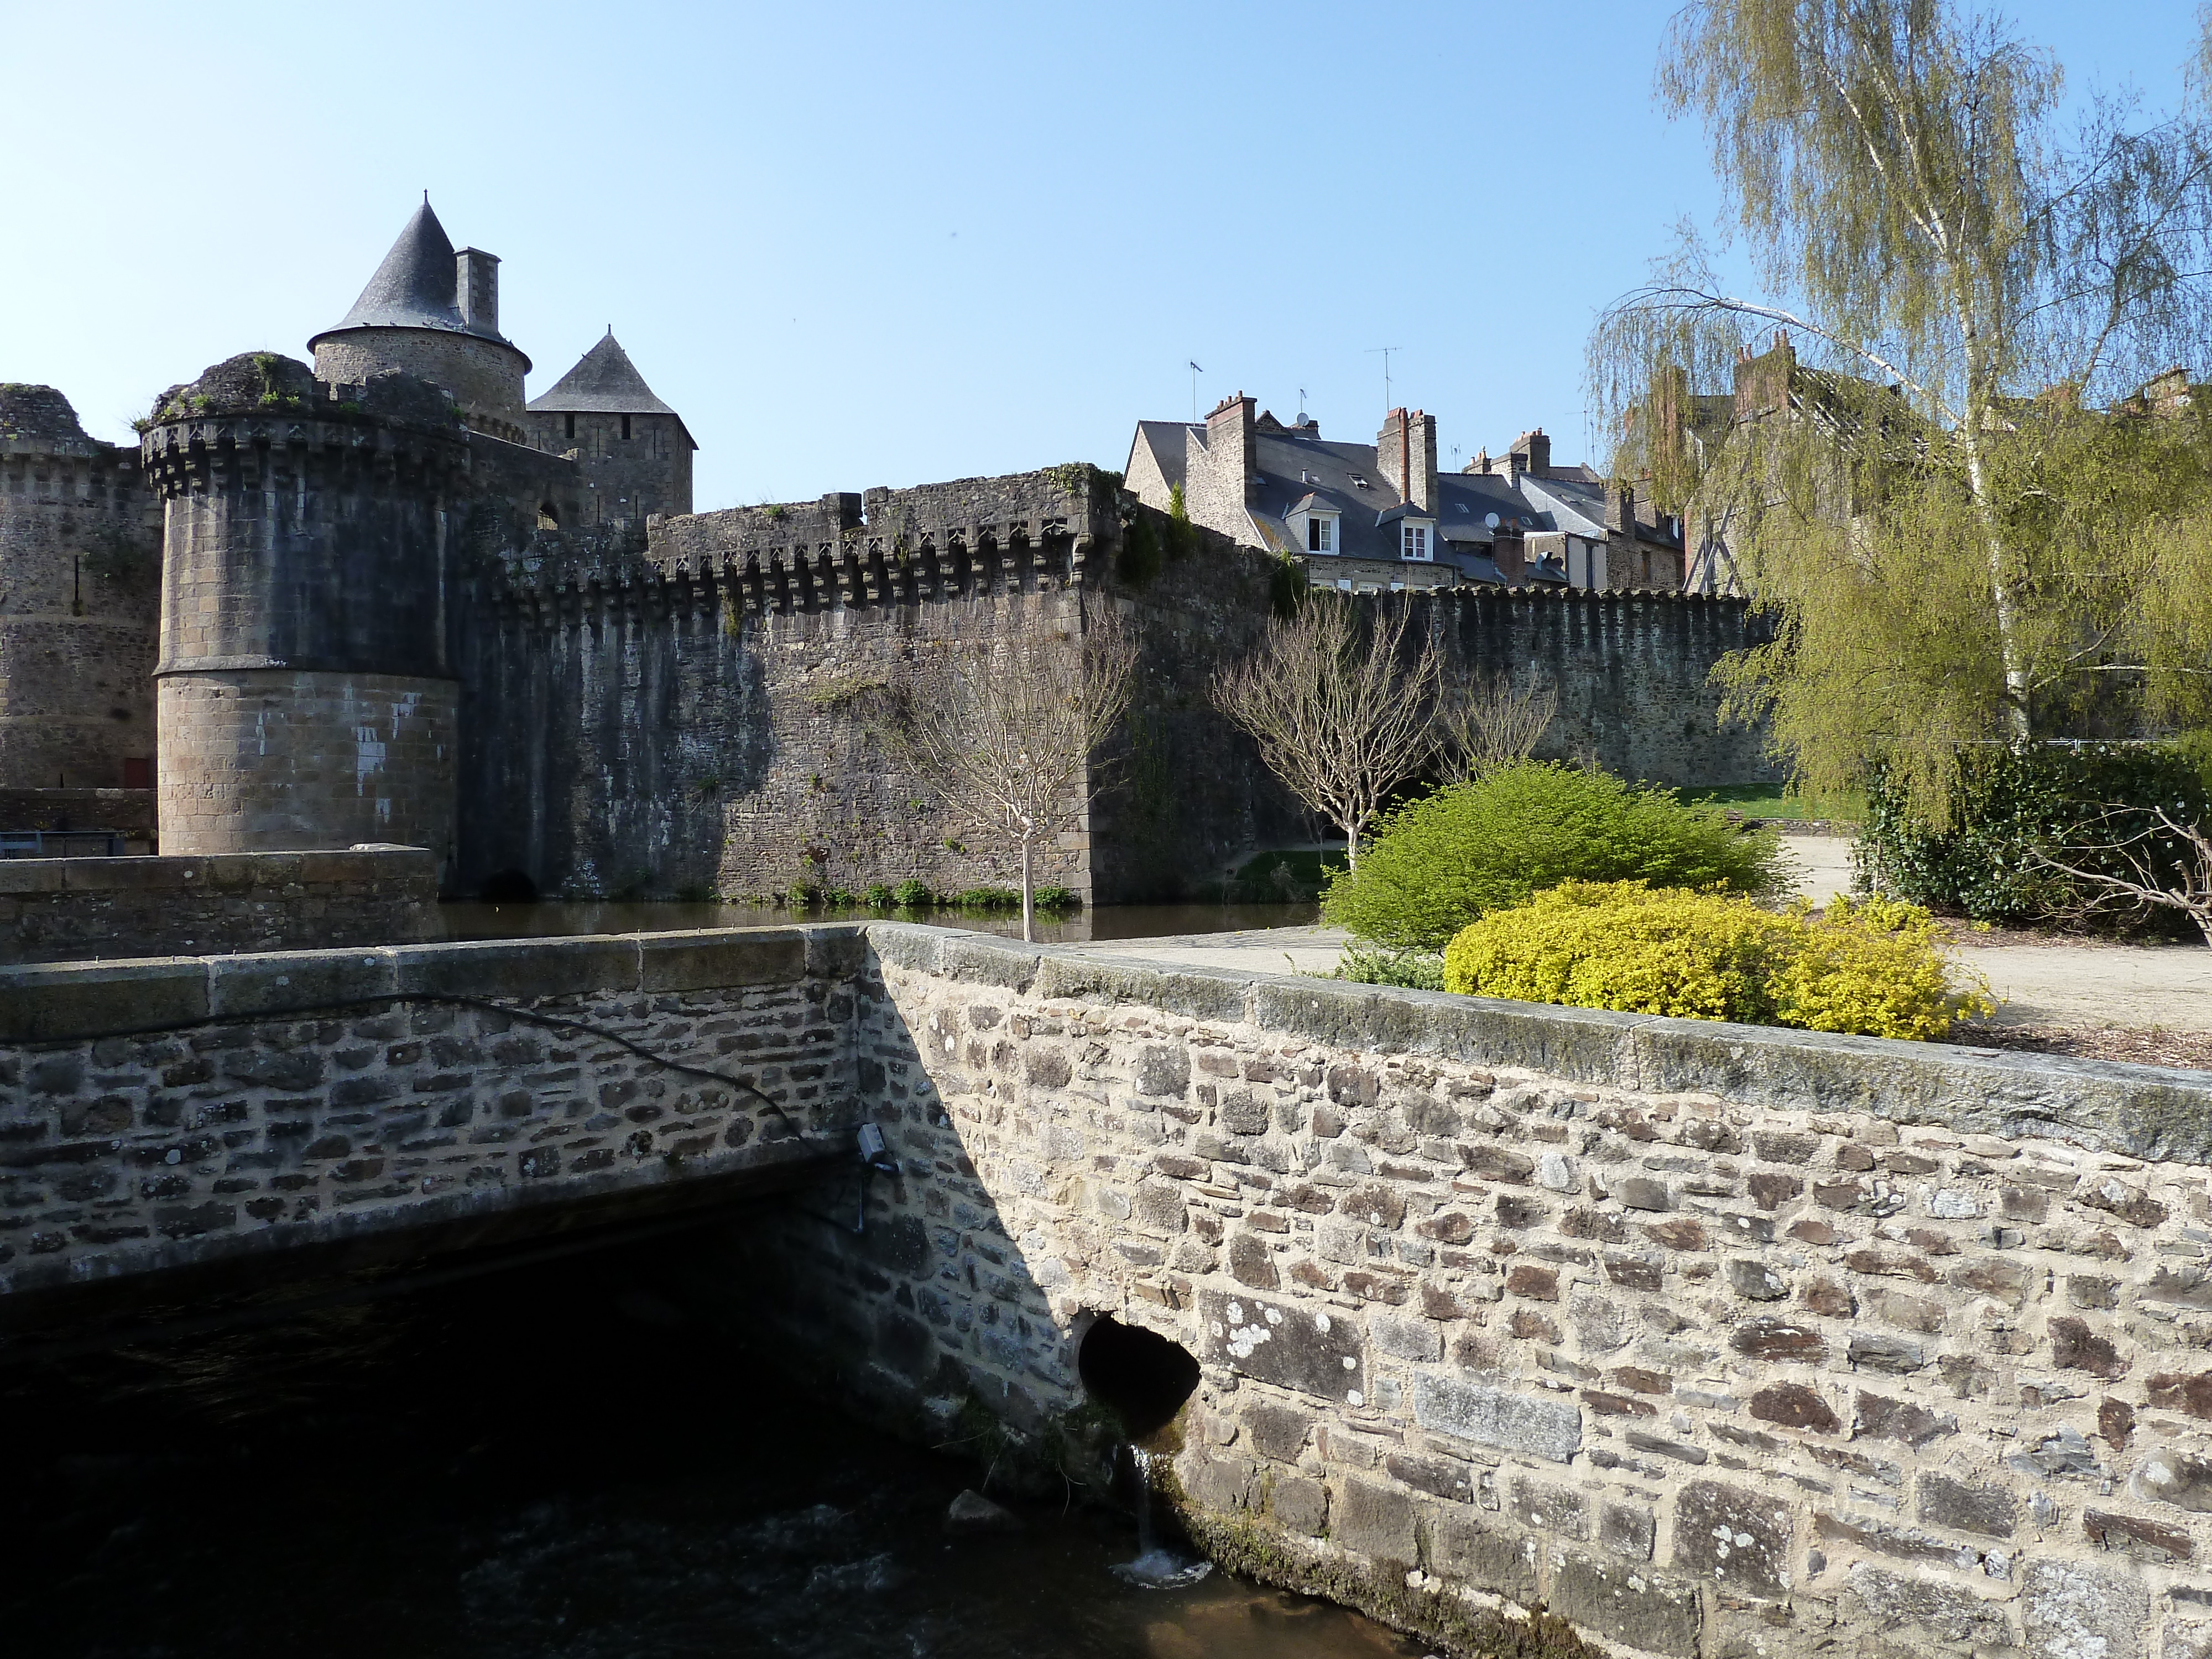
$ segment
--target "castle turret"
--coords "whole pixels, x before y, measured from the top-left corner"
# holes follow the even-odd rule
[[[381,371],[399,370],[452,392],[475,428],[514,441],[524,441],[524,382],[531,361],[498,331],[498,258],[476,249],[454,250],[426,197],[343,320],[311,339],[315,378],[336,386],[358,386]]]
[[[697,448],[679,415],[653,393],[610,330],[565,376],[528,405],[529,439],[537,447],[557,454],[574,453],[583,472],[588,524],[687,514],[692,511],[692,453]]]
[[[66,398],[49,386],[0,384],[0,789],[150,787],[155,746],[153,668],[160,580],[160,548],[154,509],[136,453],[88,437]]]
[[[442,390],[389,370],[334,399],[301,362],[266,354],[234,357],[162,396],[141,451],[165,508],[158,690],[160,839],[165,854],[316,850],[377,841],[427,847],[446,860],[453,851],[458,685],[450,661],[447,580],[468,499],[471,441],[461,413]]]

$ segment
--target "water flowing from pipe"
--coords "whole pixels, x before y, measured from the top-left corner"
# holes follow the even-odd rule
[[[1155,1540],[1152,1509],[1153,1454],[1135,1445],[1125,1445],[1136,1489],[1134,1504],[1139,1554],[1133,1561],[1114,1565],[1109,1571],[1127,1583],[1145,1589],[1178,1588],[1195,1583],[1211,1573],[1211,1562],[1185,1557],[1158,1545]]]

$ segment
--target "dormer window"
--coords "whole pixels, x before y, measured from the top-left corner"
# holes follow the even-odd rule
[[[1432,558],[1430,526],[1404,521],[1401,525],[1401,556],[1407,560],[1429,561]]]
[[[1332,553],[1335,550],[1334,537],[1334,521],[1329,516],[1316,514],[1308,519],[1308,550],[1321,553]]]

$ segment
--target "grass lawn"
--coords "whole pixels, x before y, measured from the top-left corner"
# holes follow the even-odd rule
[[[1859,822],[1864,815],[1863,799],[1847,798],[1834,803],[1823,804],[1820,808],[1802,797],[1784,793],[1784,786],[1777,782],[1745,785],[1686,787],[1680,791],[1680,799],[1687,805],[1716,806],[1742,812],[1746,817],[1764,819]]]

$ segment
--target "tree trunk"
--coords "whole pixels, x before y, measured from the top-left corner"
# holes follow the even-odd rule
[[[1355,822],[1344,822],[1340,823],[1340,827],[1345,830],[1347,837],[1346,854],[1348,872],[1356,874],[1359,849],[1359,825]]]
[[[1993,612],[1999,636],[2005,690],[2007,736],[2014,744],[2024,744],[2032,738],[2029,677],[2021,656],[2015,600],[2003,562],[2004,549],[1992,507],[1988,500],[1979,434],[1974,428],[1984,411],[1970,398],[1970,413],[1961,434],[1971,495],[1984,538]]]
[[[1034,917],[1031,859],[1031,837],[1025,833],[1021,841],[1021,895],[1023,939],[1025,943],[1034,942]]]

